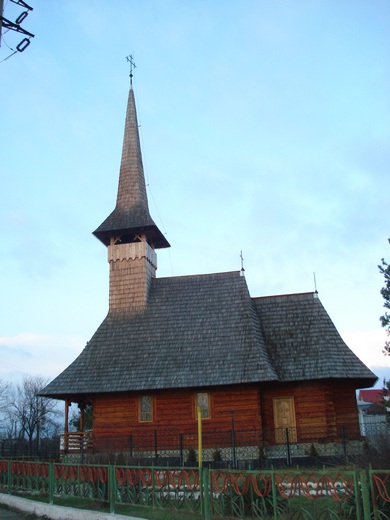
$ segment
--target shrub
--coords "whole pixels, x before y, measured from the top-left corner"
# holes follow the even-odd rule
[[[193,449],[189,449],[187,453],[187,456],[186,460],[188,464],[190,464],[195,465],[197,461],[196,451],[192,448]]]
[[[222,454],[220,449],[216,449],[213,451],[212,458],[214,462],[218,462],[222,461]]]

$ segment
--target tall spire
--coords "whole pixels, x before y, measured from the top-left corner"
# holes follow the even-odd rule
[[[142,234],[153,248],[162,248],[171,246],[152,219],[149,212],[139,135],[134,92],[131,84],[129,92],[125,125],[119,181],[116,206],[114,210],[100,226],[92,233],[108,247],[112,238],[121,243],[130,243],[139,241]]]

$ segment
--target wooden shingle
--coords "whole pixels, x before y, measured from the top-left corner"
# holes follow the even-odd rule
[[[80,355],[69,367],[44,389],[44,394],[53,396],[110,392],[210,386],[277,380],[277,375],[269,359],[245,280],[238,272],[219,274],[153,279],[147,308],[140,313],[109,314],[103,322]]]
[[[281,381],[298,381],[335,378],[340,379],[353,379],[360,380],[360,386],[370,386],[375,383],[376,377],[348,347],[344,342],[323,306],[315,293],[305,293],[288,295],[254,298],[253,302],[261,324],[262,333],[273,365]]]
[[[205,387],[232,384],[278,381],[285,382],[324,379],[346,379],[359,380],[360,386],[371,385],[376,379],[375,375],[354,355],[341,338],[321,303],[312,293],[258,298],[250,299],[245,279],[237,272],[206,275],[153,279],[149,303],[145,310],[137,314],[108,315],[78,358],[43,391],[44,395],[56,396],[131,391],[147,391],[172,388]]]

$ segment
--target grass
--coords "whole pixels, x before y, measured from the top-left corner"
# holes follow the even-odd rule
[[[132,516],[149,520],[192,520],[190,519],[196,520],[202,518],[201,514],[193,513],[184,510],[182,511],[177,511],[170,509],[168,510],[154,509],[138,506],[139,507],[128,508],[124,511],[121,511],[118,507],[117,513]]]
[[[136,506],[116,504],[115,513],[123,515],[132,516],[149,520],[187,520],[201,518],[201,515],[197,513],[193,513],[187,510],[183,510],[177,511],[173,509],[164,509],[141,506]],[[74,498],[70,497],[64,498],[60,497],[56,497],[54,503],[56,505],[103,512],[108,513],[109,509],[108,503],[104,502],[99,502],[88,499]]]
[[[1,514],[1,510],[10,511],[15,511],[18,515],[19,516],[24,516],[22,517],[26,520],[50,520],[46,517],[38,517],[34,514],[30,514],[24,513],[17,511],[17,512],[13,509],[6,505],[0,503],[0,517],[2,516]]]

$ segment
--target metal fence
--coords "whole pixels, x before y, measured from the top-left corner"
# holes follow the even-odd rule
[[[25,439],[15,438],[10,438],[0,439],[0,458],[22,458],[20,459],[36,458],[48,460],[59,460],[60,456],[60,438],[59,436],[55,438],[42,438],[38,444],[35,438],[32,443]]]
[[[202,437],[202,456],[205,466],[220,469],[269,469],[288,466],[309,466],[351,463],[364,464],[380,458],[379,454],[386,451],[390,453],[390,427],[384,424],[366,426],[365,435],[355,428],[351,429],[341,426],[331,432],[320,429],[314,429],[244,430],[230,430],[222,432],[204,431]],[[0,441],[0,456],[4,458],[23,458],[34,457],[42,459],[58,461],[98,463],[112,463],[132,465],[147,465],[194,466],[198,462],[198,431],[181,432],[176,429],[147,431],[133,429],[132,434],[125,436],[95,437],[93,432],[78,432],[70,433],[60,439],[42,439],[39,445],[22,440],[7,439]]]
[[[273,470],[250,471],[216,470],[189,468],[140,467],[106,465],[88,465],[10,461],[0,460],[0,492],[33,498],[53,504],[81,507],[83,501],[91,508],[97,505],[100,510],[129,514],[142,507],[166,509],[183,513],[183,519],[190,513],[195,517],[207,519],[216,518],[251,518],[265,520],[309,519],[380,520],[390,518],[390,470],[353,471],[341,470],[333,471],[313,471]]]
[[[243,431],[234,429],[223,432],[212,432],[204,431],[202,437],[202,457],[207,466],[222,469],[233,468],[250,469],[271,468],[296,465],[307,466],[353,462],[363,456],[388,440],[390,446],[390,430],[386,425],[376,426],[364,437],[357,428],[348,428],[341,426],[329,433],[321,429],[298,429],[258,430],[254,429]],[[118,437],[114,436],[94,438],[90,431],[83,436],[78,433],[70,433],[62,443],[63,453],[70,460],[86,462],[101,462],[106,454],[106,462],[119,462],[127,464],[156,465],[195,465],[198,459],[198,439],[197,432],[182,432],[175,430],[134,431],[130,435]]]

